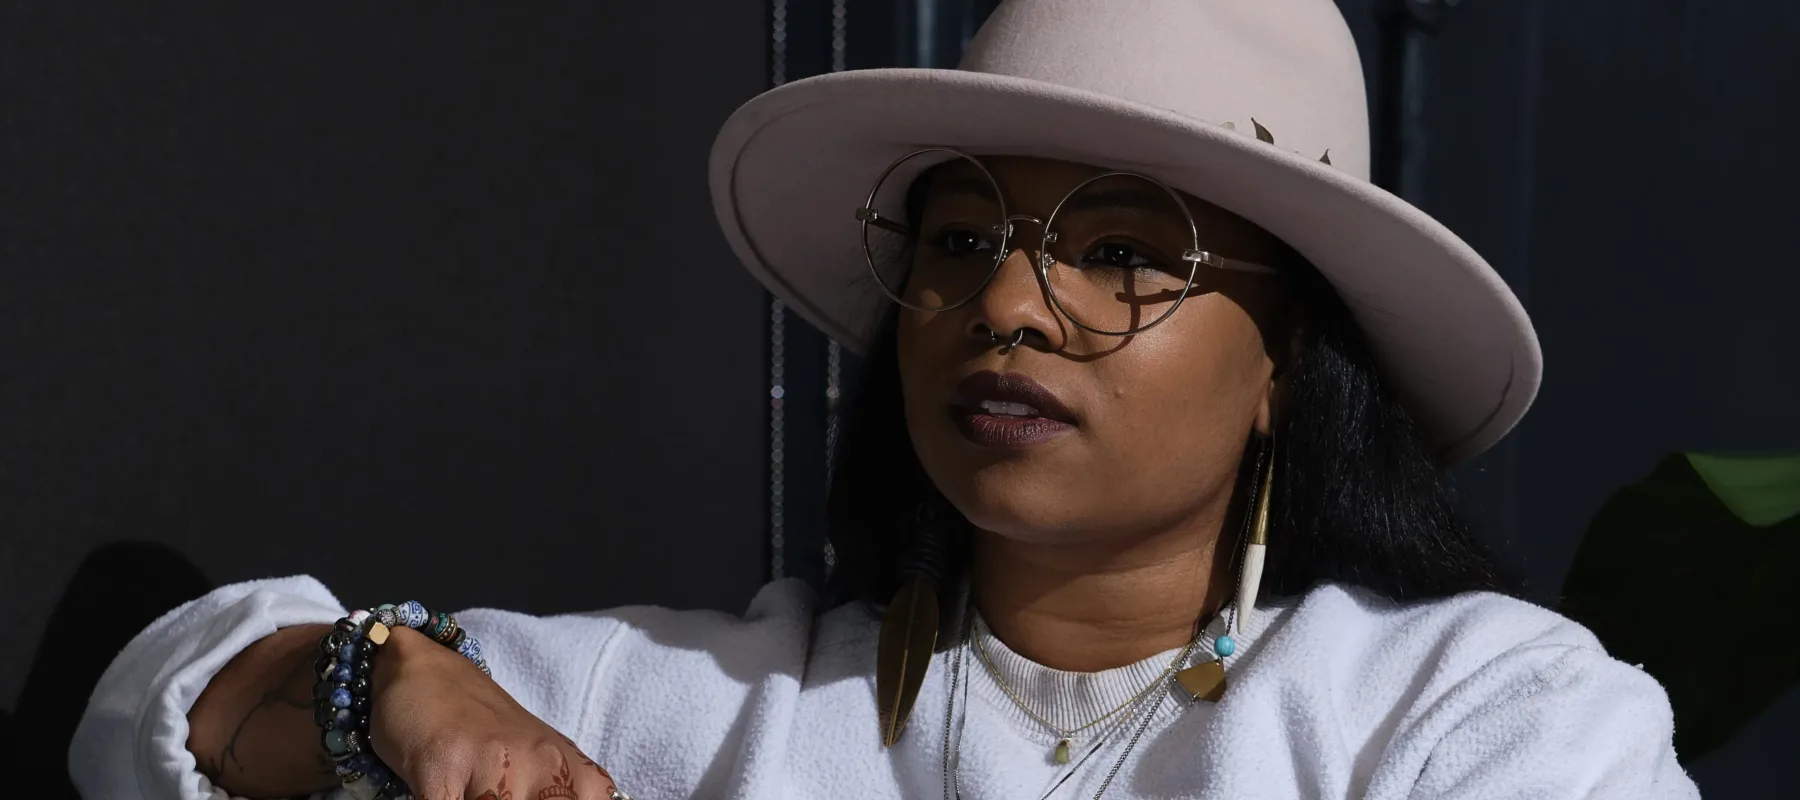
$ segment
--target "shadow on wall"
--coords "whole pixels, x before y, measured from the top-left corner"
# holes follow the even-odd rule
[[[8,738],[0,744],[19,759],[15,763],[40,765],[60,778],[43,784],[33,796],[55,800],[78,797],[65,767],[70,741],[92,691],[109,664],[130,639],[164,613],[201,596],[213,587],[199,569],[179,552],[159,543],[130,541],[105,544],[85,556],[54,608],[14,711],[0,711],[0,727]]]

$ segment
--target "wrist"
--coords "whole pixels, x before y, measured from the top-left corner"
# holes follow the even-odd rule
[[[454,650],[485,674],[487,669],[479,643],[463,631],[449,614],[431,614],[415,601],[381,606],[372,611],[356,611],[339,621],[319,640],[313,693],[314,717],[320,732],[320,740],[337,773],[354,797],[398,799],[410,795],[405,783],[375,754],[370,738],[370,721],[376,702],[375,687],[403,680],[403,662],[420,648],[441,646]]]
[[[299,625],[280,628],[237,654],[207,685],[188,712],[187,749],[193,754],[197,770],[221,789],[235,795],[282,796],[309,794],[334,784],[330,767],[321,768],[322,752],[310,710],[313,679],[311,667],[319,638],[330,629],[330,625]]]
[[[381,658],[374,660],[371,677],[374,687],[374,698],[379,699],[383,689],[393,686],[402,676],[405,664],[412,663],[414,656],[420,653],[422,647],[437,647],[434,643],[409,628],[390,629],[388,641],[381,649]]]

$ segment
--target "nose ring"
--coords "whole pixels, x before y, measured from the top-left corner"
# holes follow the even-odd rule
[[[1017,329],[1011,342],[1004,344],[1001,350],[1005,351],[1013,349],[1020,345],[1028,330],[1022,327]],[[999,334],[990,328],[989,333],[990,341],[996,344],[1000,344],[1002,340]]]

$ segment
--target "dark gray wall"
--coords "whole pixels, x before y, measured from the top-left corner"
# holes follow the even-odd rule
[[[108,560],[96,580],[113,591],[99,613],[154,617],[196,586],[285,573],[314,573],[354,604],[414,597],[446,607],[492,605],[545,612],[632,602],[741,608],[763,576],[763,294],[724,247],[707,200],[705,157],[719,123],[765,84],[765,9],[756,2],[677,3],[185,4],[0,3],[0,566],[0,708],[13,707],[52,612],[83,558],[105,543],[136,538],[162,544]],[[55,674],[37,674],[32,689],[75,690]]]
[[[1427,182],[1418,201],[1492,259],[1524,302],[1538,328],[1548,365],[1540,398],[1517,433],[1480,467],[1501,473],[1482,511],[1506,536],[1547,598],[1553,598],[1588,519],[1613,489],[1645,475],[1658,457],[1676,450],[1762,450],[1800,447],[1800,362],[1784,346],[1800,340],[1792,299],[1800,294],[1800,272],[1792,268],[1791,218],[1799,207],[1788,188],[1800,179],[1786,130],[1800,120],[1791,102],[1800,95],[1800,5],[1745,0],[1622,2],[1591,0],[1499,2],[1470,1],[1430,47]]]
[[[1800,450],[1800,360],[1792,353],[1800,332],[1794,309],[1800,281],[1792,250],[1800,161],[1791,153],[1800,87],[1800,5],[1772,0],[1468,0],[1426,48],[1423,183],[1413,201],[1442,220],[1491,260],[1525,303],[1542,340],[1547,370],[1539,399],[1518,430],[1494,451],[1461,471],[1473,514],[1532,580],[1534,598],[1553,605],[1588,521],[1615,489],[1644,477],[1662,455],[1681,450]],[[1710,799],[1779,796],[1800,780],[1800,691],[1795,691],[1721,750],[1690,766]],[[1670,631],[1670,647],[1696,637],[1729,658],[1729,642],[1708,643],[1706,631]],[[1695,603],[1726,587],[1693,587]],[[1340,3],[1365,15],[1376,2]]]

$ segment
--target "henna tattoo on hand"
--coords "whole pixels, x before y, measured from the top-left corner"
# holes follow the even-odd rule
[[[595,770],[608,781],[617,784],[609,772],[586,756],[576,744],[573,740],[559,732],[558,735],[576,753],[582,764]]]
[[[512,800],[513,794],[507,783],[508,771],[511,767],[509,750],[503,750],[503,770],[502,775],[496,787],[485,792],[478,796],[475,800]]]
[[[512,800],[513,796],[511,789],[507,785],[507,779],[504,774],[499,781],[496,787],[485,792],[478,796],[475,800]]]
[[[573,786],[566,754],[560,754],[560,773],[551,775],[551,784],[540,790],[537,796],[537,800],[548,800],[552,798],[569,798],[569,800],[579,800]]]

